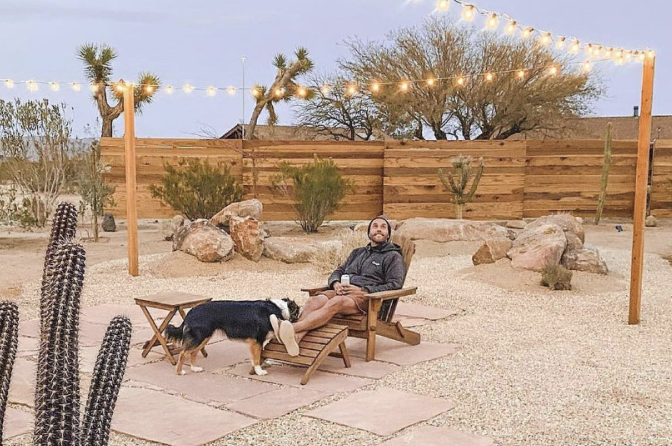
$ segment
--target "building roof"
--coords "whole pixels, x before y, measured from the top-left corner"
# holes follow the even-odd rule
[[[639,118],[635,116],[617,116],[615,117],[588,117],[568,119],[562,131],[552,132],[541,132],[533,131],[514,135],[508,139],[518,140],[529,139],[604,139],[608,122],[612,122],[612,139],[627,140],[638,140]],[[672,115],[662,115],[652,117],[652,126],[651,139],[672,139]]]
[[[333,136],[329,134],[321,133],[318,128],[301,126],[290,126],[276,125],[272,126],[266,125],[256,125],[255,139],[266,140],[287,140],[316,141],[337,140],[342,139]],[[219,138],[221,139],[242,139],[243,125],[237,124]],[[247,132],[249,125],[245,124],[246,139],[249,139]],[[347,130],[345,128],[342,131],[344,135]],[[374,139],[376,136],[374,131]],[[341,138],[344,140],[347,138]]]

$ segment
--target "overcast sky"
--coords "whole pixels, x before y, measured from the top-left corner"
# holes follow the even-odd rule
[[[305,0],[210,1],[158,0],[99,2],[88,0],[0,0],[0,78],[10,78],[16,81],[32,79],[43,81],[84,81],[81,63],[75,57],[77,46],[89,42],[110,44],[120,53],[114,65],[114,78],[135,78],[140,71],[149,70],[159,75],[165,85],[242,86],[241,56],[245,56],[246,86],[256,82],[269,84],[274,75],[271,59],[279,52],[290,54],[299,46],[307,46],[319,72],[333,70],[337,58],[347,56],[344,39],[355,36],[370,40],[382,40],[387,32],[396,28],[418,25],[433,13],[435,0],[341,0],[337,1]],[[672,63],[670,59],[672,2],[660,0],[645,1],[581,0],[550,1],[528,0],[476,0],[475,4],[483,8],[509,14],[521,24],[614,47],[653,48],[657,53],[653,114],[672,114]],[[232,97],[222,91],[212,98],[201,92],[186,94],[177,92],[171,96],[160,94],[136,121],[136,134],[141,137],[189,137],[206,124],[222,134],[243,118],[243,96],[239,93]],[[608,83],[608,95],[596,105],[594,115],[607,116],[631,115],[633,105],[639,105],[641,88],[641,64],[618,65],[600,64],[601,73]],[[76,131],[81,135],[83,127],[96,121],[97,111],[85,88],[77,93],[64,86],[56,94],[43,85],[37,92],[28,92],[23,85],[10,90],[0,84],[0,99],[48,97],[51,101],[66,102],[72,109]],[[281,125],[292,123],[292,112],[287,108],[279,108]],[[446,14],[458,18],[461,10],[454,2]],[[115,122],[116,135],[123,134],[122,117]],[[253,98],[246,99],[246,121],[251,113]]]

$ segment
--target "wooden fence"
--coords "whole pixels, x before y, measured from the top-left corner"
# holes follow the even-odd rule
[[[344,175],[356,182],[355,192],[347,196],[343,208],[330,218],[353,220],[367,219],[384,212],[391,218],[402,219],[415,216],[434,217],[453,217],[456,212],[449,193],[444,191],[438,176],[438,169],[450,167],[450,157],[461,154],[484,158],[486,169],[473,201],[466,206],[464,217],[471,219],[515,219],[538,216],[563,211],[572,211],[575,215],[593,216],[597,205],[603,159],[603,142],[598,140],[584,141],[420,141],[348,142],[137,139],[138,217],[143,218],[168,218],[176,213],[151,197],[148,187],[160,181],[164,164],[176,164],[182,158],[196,157],[231,163],[233,173],[244,185],[246,198],[258,197],[264,205],[264,220],[293,220],[294,216],[290,200],[273,193],[270,180],[282,160],[297,165],[310,162],[315,155],[333,159]],[[633,211],[637,142],[633,141],[613,141],[612,164],[604,216],[631,216]],[[672,141],[658,141],[652,168],[651,208],[653,215],[672,218]],[[104,138],[101,143],[103,159],[112,166],[107,179],[118,185],[114,196],[117,205],[110,211],[121,217],[125,216],[125,200],[123,139]]]

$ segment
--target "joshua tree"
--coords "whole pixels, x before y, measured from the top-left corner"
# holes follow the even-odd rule
[[[443,169],[438,169],[439,177],[446,191],[451,192],[454,197],[454,201],[456,205],[456,219],[463,219],[463,213],[464,205],[472,199],[476,191],[484,169],[484,162],[482,156],[479,160],[479,165],[468,192],[466,190],[472,175],[471,163],[473,161],[471,157],[459,155],[451,160],[455,172],[455,176],[449,171],[444,174]]]
[[[608,181],[611,165],[612,132],[612,124],[610,121],[607,125],[607,129],[604,153],[604,161],[601,180],[600,194],[599,196],[597,209],[594,223],[598,226],[602,214],[607,192]]]
[[[308,56],[308,52],[306,48],[301,47],[296,50],[296,60],[289,62],[284,54],[278,54],[275,58],[273,64],[277,69],[276,76],[270,88],[264,86],[258,85],[253,88],[252,92],[256,99],[256,104],[249,122],[248,132],[249,138],[253,138],[255,132],[258,119],[264,109],[268,110],[269,116],[268,121],[270,125],[274,125],[277,121],[277,115],[275,111],[274,104],[280,101],[289,101],[294,96],[307,99],[311,98],[314,92],[308,88],[300,87],[296,82],[298,77],[311,71],[313,67],[313,62]]]
[[[123,94],[111,88],[113,71],[112,62],[117,56],[116,50],[105,44],[99,45],[90,43],[80,46],[77,51],[78,59],[84,63],[86,77],[91,82],[92,94],[98,108],[102,122],[101,137],[112,137],[113,129],[113,121],[119,117],[124,110]],[[160,85],[160,79],[155,75],[149,72],[144,72],[139,75],[137,83],[134,89],[134,98],[135,112],[141,112],[143,105],[151,103],[154,95]],[[112,105],[108,102],[108,90],[117,103]]]
[[[78,321],[85,267],[85,255],[83,247],[73,242],[71,237],[76,233],[76,208],[70,204],[60,204],[56,214],[46,255],[41,296],[41,335],[35,396],[35,425],[32,444],[44,446],[71,445],[75,446],[106,445],[109,438],[110,423],[125,370],[130,344],[132,327],[129,318],[121,316],[115,317],[109,325],[96,361],[84,417],[80,420],[79,366],[78,357]],[[18,334],[18,311],[13,303],[0,303],[0,427],[2,423]]]

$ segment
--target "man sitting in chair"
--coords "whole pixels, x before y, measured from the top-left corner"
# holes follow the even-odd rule
[[[298,344],[308,331],[323,326],[335,315],[367,314],[368,306],[366,294],[384,291],[402,289],[406,270],[400,247],[390,242],[392,229],[384,216],[378,216],[369,222],[368,231],[369,245],[353,250],[345,262],[332,273],[328,280],[329,289],[309,298],[298,321],[293,324],[285,319],[280,324],[273,314],[271,321],[278,338],[286,347],[288,354],[295,357],[300,353]],[[350,280],[342,280],[344,275],[348,275]]]

